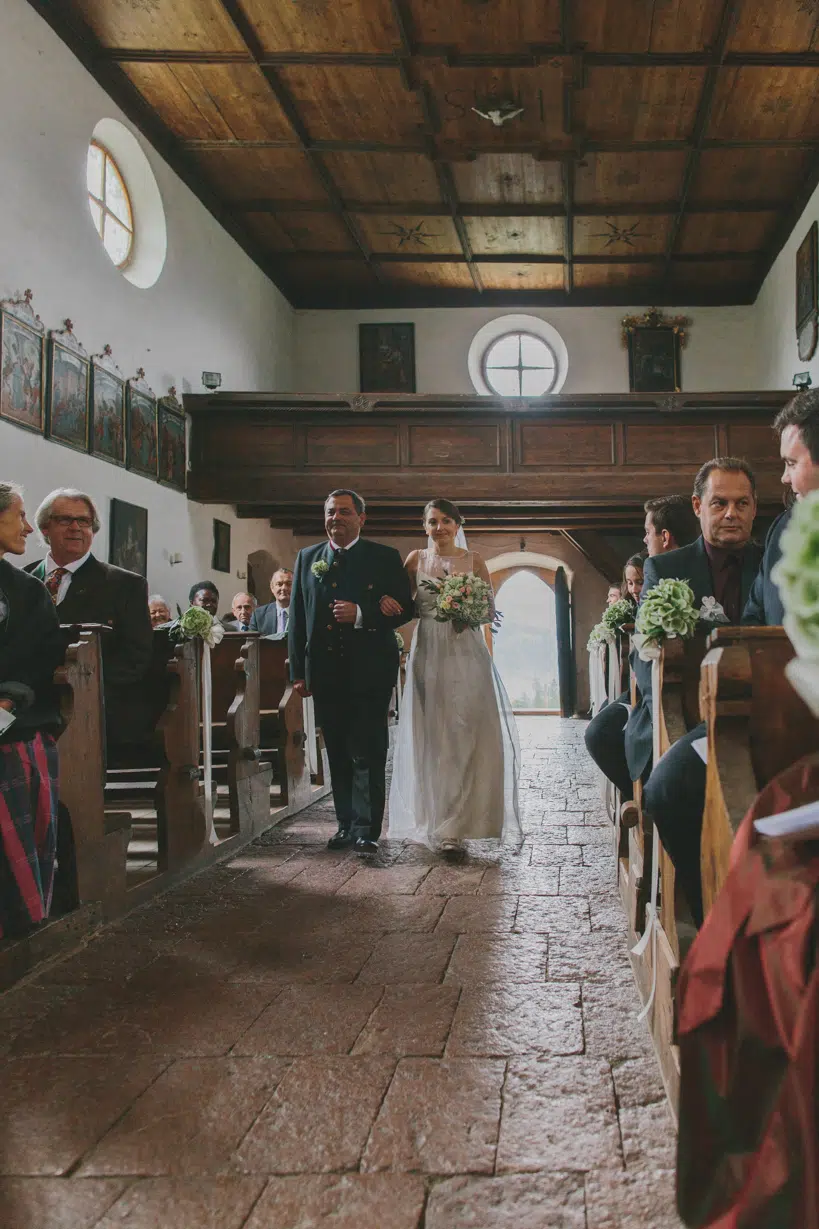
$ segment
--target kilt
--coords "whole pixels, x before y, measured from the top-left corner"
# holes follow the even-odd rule
[[[31,740],[0,744],[0,936],[12,937],[23,933],[48,916],[54,879],[58,794],[58,754],[55,739],[49,734],[37,733]]]

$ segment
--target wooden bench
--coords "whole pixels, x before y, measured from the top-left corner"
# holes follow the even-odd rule
[[[702,664],[700,691],[701,716],[708,726],[708,766],[701,850],[703,905],[707,913],[725,880],[733,836],[757,794],[771,779],[798,759],[819,749],[819,723],[788,682],[783,670],[794,654],[783,627],[716,628],[709,641],[709,650]]]

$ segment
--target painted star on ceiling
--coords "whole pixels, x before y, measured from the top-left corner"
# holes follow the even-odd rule
[[[426,224],[424,219],[412,227],[406,227],[399,223],[391,223],[391,229],[379,233],[398,239],[396,247],[402,248],[406,245],[424,247],[429,247],[428,240],[439,237],[439,232],[430,232],[425,229]]]
[[[635,223],[627,227],[620,227],[615,223],[606,220],[605,224],[609,229],[605,232],[596,233],[593,237],[604,239],[607,248],[619,243],[632,247],[636,246],[635,240],[652,237],[638,232],[640,222]]]

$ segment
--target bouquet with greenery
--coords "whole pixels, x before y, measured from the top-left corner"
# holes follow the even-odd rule
[[[614,641],[614,632],[602,621],[594,626],[591,630],[587,644],[587,651],[592,652],[598,648],[601,644],[612,644]]]
[[[635,645],[643,659],[656,655],[660,643],[667,638],[691,638],[696,628],[699,616],[694,604],[694,594],[689,584],[683,580],[667,578],[662,580],[644,596],[638,610],[635,625]]]
[[[784,627],[797,655],[805,659],[819,661],[819,491],[814,491],[801,498],[795,505],[789,522],[781,536],[781,555],[771,573],[771,578],[778,587],[784,610]]]
[[[630,598],[621,598],[605,609],[603,613],[601,623],[613,633],[626,623],[632,623],[635,617],[636,607]]]
[[[434,580],[425,578],[420,582],[424,587],[436,594],[436,622],[452,622],[458,628],[477,628],[486,623],[495,623],[496,619],[492,612],[492,588],[485,580],[472,572],[456,575]]]
[[[404,639],[400,631],[395,628],[394,633],[396,643],[400,653],[403,653],[405,650],[405,646]]]
[[[171,640],[178,643],[199,637],[211,648],[215,647],[221,640],[225,634],[225,630],[221,623],[217,622],[210,613],[201,607],[191,606],[180,616],[175,626],[171,629],[169,634]]]

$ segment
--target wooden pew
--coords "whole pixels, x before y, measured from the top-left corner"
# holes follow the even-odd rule
[[[783,671],[793,656],[792,647],[782,627],[716,628],[709,641],[710,648],[702,664],[700,691],[701,716],[708,726],[708,766],[701,850],[703,905],[708,912],[725,879],[733,836],[756,795],[775,776],[798,759],[819,749],[819,722],[793,690]]]
[[[279,785],[271,797],[271,805],[284,807],[284,814],[294,814],[326,794],[330,790],[323,745],[317,745],[316,755],[319,771],[311,777],[303,699],[293,690],[289,677],[286,640],[260,638],[261,746],[264,760],[270,759],[274,767],[273,781]]]

